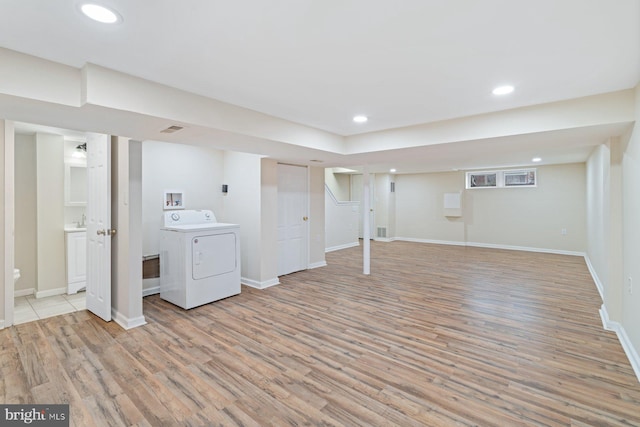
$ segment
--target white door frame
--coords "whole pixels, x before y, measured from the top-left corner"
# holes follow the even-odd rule
[[[13,278],[15,251],[14,245],[15,215],[15,134],[13,121],[4,120],[0,119],[0,123],[4,133],[4,201],[4,261],[4,296],[5,300],[4,309],[4,323],[0,318],[0,328],[7,327],[13,325],[14,315],[14,276]]]

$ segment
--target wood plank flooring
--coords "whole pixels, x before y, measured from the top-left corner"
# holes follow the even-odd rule
[[[185,312],[155,296],[145,298],[144,311],[148,324],[126,332],[113,322],[105,323],[87,312],[78,312],[0,330],[0,400],[6,403],[69,403],[73,426],[284,426],[289,425],[362,426],[640,426],[640,385],[614,333],[603,330],[598,311],[601,301],[584,262],[580,257],[400,242],[372,244],[372,275],[362,276],[360,247],[327,254],[328,266],[282,277],[280,285],[261,291],[244,287],[241,295]]]

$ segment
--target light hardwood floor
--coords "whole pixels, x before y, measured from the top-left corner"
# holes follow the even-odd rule
[[[86,312],[78,312],[0,330],[0,400],[6,403],[71,403],[72,425],[201,426],[282,426],[287,425],[440,426],[463,425],[492,426],[597,426],[640,425],[640,385],[614,333],[603,330],[598,311],[601,301],[583,260],[579,257],[401,242],[372,244],[372,275],[360,275],[360,247],[327,254],[328,267],[282,276],[280,285],[262,291],[244,287],[241,295],[187,311],[175,307],[154,296],[144,299],[144,313],[149,324],[126,332],[113,322],[105,323]]]

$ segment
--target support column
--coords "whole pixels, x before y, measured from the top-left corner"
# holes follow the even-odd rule
[[[362,211],[363,217],[363,274],[368,275],[370,274],[370,214],[371,209],[370,190],[370,175],[367,167],[365,167],[363,174],[363,207]]]
[[[121,137],[112,137],[112,227],[118,231],[112,239],[112,308],[114,320],[125,329],[129,329],[146,324],[142,308],[142,195],[141,187],[142,172],[142,157],[141,142]]]

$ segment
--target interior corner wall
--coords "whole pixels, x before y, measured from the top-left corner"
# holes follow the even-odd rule
[[[66,273],[64,227],[64,138],[59,135],[36,133],[37,188],[37,270],[38,280],[36,293],[37,297],[66,292]]]
[[[261,282],[261,245],[257,242],[261,242],[261,158],[257,155],[226,151],[224,151],[224,183],[228,185],[228,193],[223,196],[223,206],[225,222],[240,224],[241,250],[241,272],[243,283],[258,286]]]
[[[325,180],[324,168],[314,167],[309,167],[309,206],[310,210],[309,215],[309,265],[312,267],[326,264],[325,257],[325,188],[324,184]]]
[[[15,235],[20,237],[15,242],[15,268],[19,268],[21,276],[15,286],[15,290],[36,289],[37,285],[37,196],[37,189],[36,152],[35,135],[16,134],[15,140]]]
[[[640,83],[635,89],[635,123],[628,140],[623,159],[623,233],[623,273],[622,310],[621,324],[627,336],[637,355],[640,351],[640,261],[640,220],[640,160]],[[631,279],[632,290],[629,289],[629,279]]]
[[[224,156],[223,151],[201,146],[153,141],[142,141],[142,201],[143,255],[150,256],[159,254],[158,235],[164,210],[163,201],[165,190],[181,190],[184,194],[184,208],[189,209],[208,209],[212,210],[220,222],[228,222],[223,211],[222,194],[221,187],[223,183],[224,169]]]

